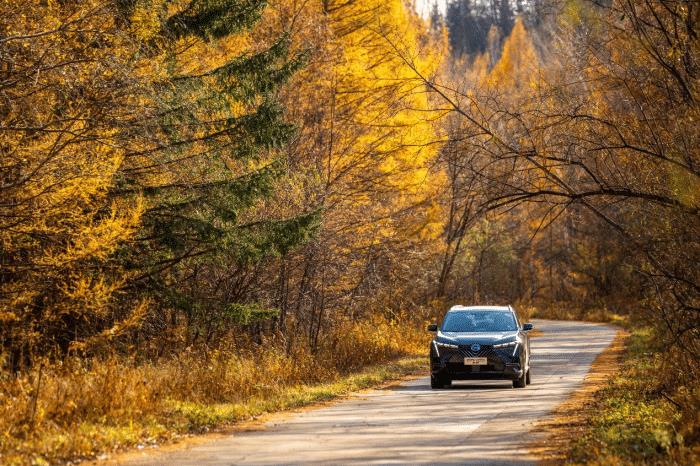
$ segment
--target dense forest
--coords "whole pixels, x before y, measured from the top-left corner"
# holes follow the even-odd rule
[[[0,0],[0,431],[0,454],[10,462],[67,461],[204,425],[199,406],[246,400],[295,384],[311,383],[425,348],[424,325],[452,304],[513,304],[525,314],[618,322],[649,332],[651,361],[639,391],[648,403],[669,399],[667,430],[676,436],[653,445],[654,454],[669,455],[699,443],[700,317],[700,7],[692,0],[449,0],[424,18],[403,0]]]

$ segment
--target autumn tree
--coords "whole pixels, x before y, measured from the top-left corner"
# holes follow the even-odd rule
[[[529,92],[535,89],[539,68],[538,63],[539,59],[528,33],[521,18],[517,18],[510,34],[504,42],[500,55],[490,71],[488,78],[490,86],[494,91],[509,92],[520,91]]]
[[[477,209],[487,212],[522,216],[534,220],[532,232],[536,236],[561,220],[557,230],[562,239],[557,246],[567,260],[560,262],[574,285],[592,290],[610,289],[609,278],[629,280],[629,288],[644,293],[626,307],[634,318],[652,321],[659,339],[667,343],[668,364],[676,367],[672,381],[664,381],[658,390],[674,390],[685,412],[695,412],[698,400],[697,391],[672,388],[697,386],[698,372],[687,355],[697,354],[698,312],[698,224],[697,63],[697,11],[693,2],[660,1],[650,2],[567,2],[557,19],[559,39],[545,57],[546,66],[533,73],[530,49],[521,39],[518,47],[504,47],[503,56],[493,68],[487,88],[467,88],[425,78],[425,82],[462,123],[463,158],[481,185],[476,191],[482,196]],[[579,230],[572,238],[581,239],[581,231],[596,231],[604,239],[567,243],[566,236]],[[523,28],[516,23],[511,38],[524,37]],[[610,274],[610,266],[634,272],[625,274]],[[581,228],[576,222],[594,222],[595,228]],[[610,237],[619,245],[610,248]],[[548,286],[551,295],[557,292],[554,286]],[[552,273],[549,281],[561,279]]]
[[[133,95],[142,91],[133,78],[130,60],[134,50],[128,36],[119,29],[117,11],[114,5],[88,2],[35,6],[33,2],[3,2],[0,8],[0,93],[2,100],[0,115],[0,147],[3,155],[0,164],[0,309],[0,339],[7,364],[16,369],[29,362],[33,354],[46,354],[56,348],[68,351],[70,343],[106,329],[118,333],[132,318],[142,316],[147,301],[130,300],[119,305],[122,289],[131,276],[116,258],[122,247],[136,235],[145,206],[141,195],[114,197],[109,192],[118,182],[121,168],[132,141],[125,126],[132,115]]]
[[[300,9],[295,2],[283,3],[259,33],[269,35],[293,23],[290,35],[293,46],[307,45],[312,49],[308,66],[299,72],[285,96],[294,119],[300,122],[300,134],[287,148],[287,157],[296,174],[283,189],[287,204],[300,204],[323,211],[323,222],[316,238],[301,251],[293,251],[280,260],[275,297],[281,310],[279,327],[288,329],[290,341],[306,339],[314,346],[326,331],[347,320],[358,320],[382,312],[400,312],[407,301],[420,299],[430,271],[411,265],[432,256],[441,220],[436,194],[442,178],[432,168],[437,146],[432,144],[438,131],[422,84],[411,81],[393,47],[398,44],[431,69],[437,69],[444,47],[421,19],[401,2],[362,1],[358,2],[313,2]],[[403,293],[414,272],[417,278],[408,293]]]
[[[285,122],[275,96],[278,88],[304,64],[303,53],[288,58],[286,36],[272,37],[266,47],[249,48],[243,33],[259,21],[265,2],[201,1],[185,4],[164,1],[103,4],[48,4],[26,16],[27,4],[7,11],[2,40],[6,111],[2,128],[3,148],[9,156],[3,162],[3,244],[2,251],[3,346],[11,352],[11,366],[28,360],[31,350],[43,355],[52,350],[86,349],[99,341],[109,342],[129,328],[142,327],[147,333],[162,325],[165,315],[175,321],[180,311],[188,318],[193,334],[210,333],[221,325],[242,324],[274,314],[267,305],[249,302],[241,281],[246,269],[270,255],[283,253],[308,239],[317,225],[317,212],[279,218],[260,208],[285,170],[284,162],[274,154],[295,134],[293,126]]]

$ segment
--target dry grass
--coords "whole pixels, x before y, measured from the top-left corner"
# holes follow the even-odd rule
[[[235,349],[211,352],[205,355],[184,352],[176,358],[154,364],[138,364],[123,358],[112,357],[101,361],[67,360],[60,364],[45,365],[19,377],[2,374],[0,380],[0,464],[58,463],[86,458],[140,444],[160,443],[178,434],[206,431],[211,428],[248,419],[262,413],[283,410],[330,398],[402,375],[425,364],[423,358],[412,358],[400,364],[374,368],[365,373],[346,375],[368,365],[395,360],[403,356],[423,354],[428,336],[421,329],[381,319],[341,326],[322,341],[315,355],[306,347],[298,347],[287,353],[283,342],[269,341],[245,351]]]

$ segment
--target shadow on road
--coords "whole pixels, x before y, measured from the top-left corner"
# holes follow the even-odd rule
[[[512,389],[512,381],[502,381],[504,382],[497,385],[475,384],[459,382],[455,384],[454,382],[448,389],[475,390],[495,390]]]
[[[489,384],[485,384],[482,382],[472,383],[464,381],[454,381],[451,386],[447,388],[434,390],[430,388],[428,381],[422,383],[407,385],[397,385],[384,388],[387,391],[414,392],[425,392],[425,391],[438,393],[453,390],[485,390],[489,391],[500,390],[512,390],[512,382],[508,381],[498,381],[498,383]]]

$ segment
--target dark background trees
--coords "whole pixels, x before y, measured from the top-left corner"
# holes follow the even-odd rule
[[[449,37],[452,53],[457,56],[481,54],[486,51],[489,44],[489,34],[499,37],[497,44],[499,49],[502,44],[502,40],[508,36],[512,29],[516,15],[526,17],[528,22],[537,22],[541,14],[540,2],[535,2],[503,0],[447,0],[444,20],[449,32]]]

